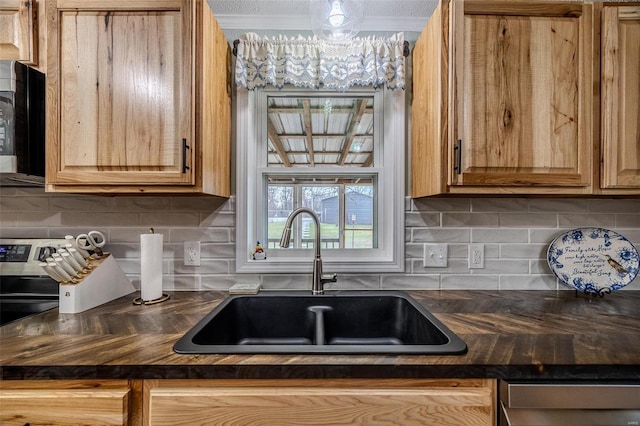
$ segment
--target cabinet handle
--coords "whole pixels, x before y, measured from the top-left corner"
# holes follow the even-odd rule
[[[187,142],[186,138],[183,138],[182,141],[182,173],[186,173],[190,168],[187,164],[187,152],[190,148],[190,147],[187,143]]]
[[[462,173],[462,140],[458,139],[455,148],[454,146],[454,151],[456,156],[454,166],[454,170],[458,175]]]

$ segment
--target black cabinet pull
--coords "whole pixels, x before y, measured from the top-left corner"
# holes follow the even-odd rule
[[[462,173],[462,140],[458,139],[455,148],[454,146],[454,151],[456,155],[454,166],[454,170],[458,175]]]
[[[186,138],[182,138],[182,173],[186,173],[190,168],[187,164],[187,152],[190,148],[190,147],[187,143],[187,142]]]

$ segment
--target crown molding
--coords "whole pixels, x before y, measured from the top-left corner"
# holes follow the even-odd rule
[[[223,14],[216,14],[216,19],[223,30],[281,30],[310,31],[310,20],[308,16],[300,15],[257,15]],[[428,21],[428,17],[405,17],[365,16],[361,31],[382,32],[394,31],[403,32],[421,32]]]

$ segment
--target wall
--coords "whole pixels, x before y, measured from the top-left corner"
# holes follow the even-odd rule
[[[492,198],[425,198],[417,200],[406,199],[406,274],[341,275],[337,284],[326,288],[375,289],[546,289],[566,288],[556,282],[546,263],[546,249],[553,238],[565,230],[582,226],[597,226],[616,230],[640,248],[640,199]],[[152,227],[165,236],[164,262],[164,290],[224,290],[235,283],[261,282],[266,289],[310,288],[310,276],[234,274],[235,227],[234,200],[205,197],[125,197],[46,194],[39,188],[0,188],[0,238],[56,238],[93,229],[105,231],[108,239],[107,250],[112,252],[127,275],[139,288],[139,235]],[[427,242],[440,242],[449,244],[449,267],[442,269],[422,268],[423,245]],[[183,241],[201,241],[202,267],[184,267],[182,263]],[[485,269],[469,270],[467,266],[468,243],[481,243],[485,245]],[[640,280],[636,279],[627,289],[640,289]]]

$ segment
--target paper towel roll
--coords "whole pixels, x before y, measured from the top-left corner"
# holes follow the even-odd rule
[[[162,298],[162,274],[163,234],[141,234],[140,238],[141,250],[141,298],[144,302]]]

